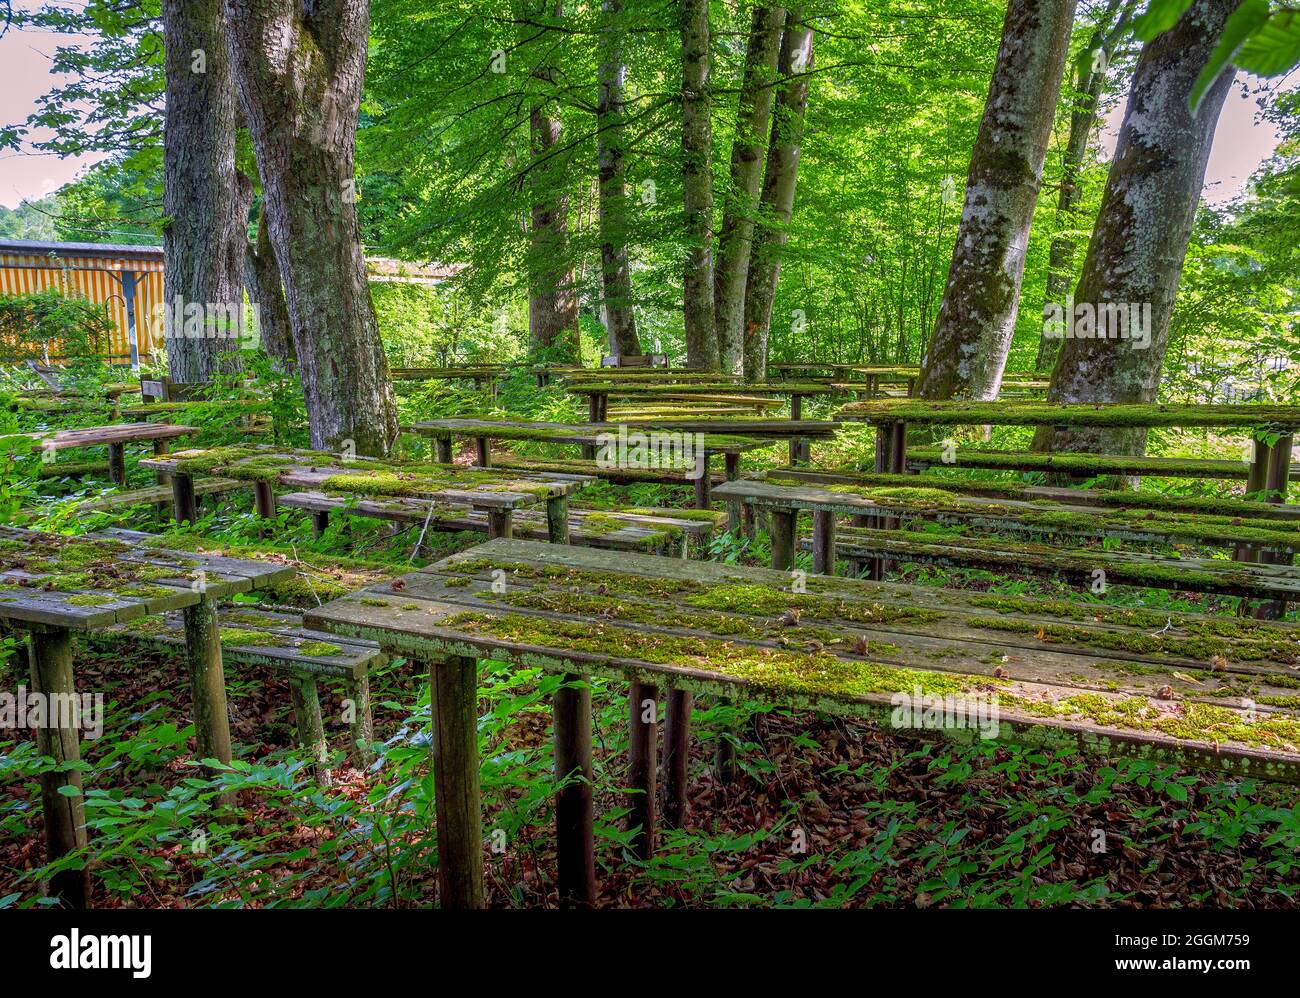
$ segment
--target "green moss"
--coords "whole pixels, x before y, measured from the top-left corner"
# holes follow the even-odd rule
[[[359,601],[364,605],[375,607],[386,607],[390,605],[388,601],[380,599],[366,597]]]
[[[224,647],[254,646],[259,647],[279,647],[289,644],[288,638],[266,631],[222,626],[219,633],[220,644]]]
[[[336,656],[342,653],[342,646],[323,641],[306,641],[297,646],[296,651],[306,657],[329,657]]]
[[[548,621],[541,618],[508,613],[500,615],[466,612],[447,619],[443,624],[452,630],[566,652],[585,652],[658,664],[703,668],[775,693],[793,695],[848,697],[877,693],[909,692],[919,687],[924,693],[938,695],[957,694],[988,684],[987,678],[892,667],[859,660],[845,660],[823,651],[794,652],[752,647],[714,639],[678,637],[642,631],[607,628],[587,622]]]
[[[69,605],[76,606],[102,606],[111,604],[117,602],[114,597],[91,593],[89,594],[81,594],[70,596],[66,601]]]
[[[919,425],[940,425],[1059,426],[1121,428],[1143,427],[1280,428],[1300,427],[1300,407],[1250,404],[1236,405],[1150,404],[1068,404],[998,400],[989,402],[971,401],[932,401],[913,399],[891,399],[850,403],[840,410],[840,417],[876,423],[903,421]]]
[[[1206,632],[1214,630],[1214,623],[1204,627],[1181,620],[1178,629],[1154,633],[1132,630],[1119,631],[1068,624],[1055,624],[1013,618],[975,617],[965,620],[970,627],[1036,635],[1045,642],[1059,642],[1124,651],[1153,656],[1170,655],[1210,664],[1213,659],[1222,658],[1227,661],[1267,661],[1293,663],[1300,661],[1300,646],[1295,637],[1282,632],[1265,635],[1221,637]]]

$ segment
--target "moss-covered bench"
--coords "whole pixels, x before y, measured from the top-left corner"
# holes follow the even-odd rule
[[[373,758],[373,729],[369,685],[369,671],[387,662],[387,657],[374,642],[344,638],[303,627],[302,616],[229,604],[221,610],[220,641],[224,663],[267,667],[287,675],[292,693],[294,716],[299,742],[311,758],[317,779],[324,784],[330,781],[331,754],[327,743],[317,684],[318,680],[341,682],[348,702],[349,754],[355,766],[363,769]],[[102,632],[103,636],[181,647],[185,644],[184,622],[178,612],[124,622]]]
[[[724,516],[721,512],[651,508],[628,510],[598,510],[570,506],[568,514],[570,544],[622,550],[670,554],[681,558],[703,545]],[[294,492],[277,497],[280,506],[309,511],[317,534],[325,532],[330,514],[336,512],[422,527],[425,531],[489,531],[488,514],[459,506],[440,505],[413,499],[360,499],[315,492]],[[522,510],[513,517],[510,536],[547,541],[550,532],[545,515],[536,510]]]
[[[970,469],[1060,474],[1081,478],[1114,476],[1231,480],[1247,481],[1251,467],[1249,462],[1217,459],[1179,458],[1152,456],[1112,455],[1076,452],[997,451],[962,446],[949,449],[941,447],[915,447],[908,450],[905,460],[908,470],[920,472],[937,468]],[[1300,465],[1292,464],[1289,475],[1292,480],[1300,478]]]
[[[483,904],[481,812],[478,793],[477,660],[487,658],[568,677],[554,698],[557,849],[561,898],[571,904],[591,903],[594,893],[590,676],[630,682],[629,828],[633,848],[645,856],[653,846],[657,791],[655,703],[667,689],[665,819],[676,824],[685,808],[688,710],[695,694],[746,699],[873,720],[898,732],[1082,750],[1108,757],[1129,754],[1232,775],[1300,783],[1300,639],[1288,625],[1136,610],[1093,603],[999,597],[499,539],[306,613],[307,625],[372,641],[431,670],[442,904]]]
[[[150,487],[106,494],[80,503],[78,508],[88,511],[115,511],[143,505],[167,505],[172,502],[173,491],[170,485],[159,485]],[[194,494],[197,499],[204,497],[214,497],[248,487],[248,483],[219,478],[211,478],[194,483]]]

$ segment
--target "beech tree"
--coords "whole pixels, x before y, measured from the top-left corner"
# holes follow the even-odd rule
[[[641,355],[641,348],[636,328],[628,249],[627,189],[625,164],[626,146],[623,94],[626,69],[623,54],[625,29],[621,21],[623,6],[621,0],[603,0],[600,30],[600,59],[598,67],[598,152],[599,218],[603,297],[610,354],[617,357]]]
[[[216,373],[238,370],[242,322],[232,321],[243,314],[243,251],[248,205],[237,186],[235,161],[236,101],[226,45],[221,0],[170,0],[162,5],[164,45],[165,101],[163,144],[165,225],[163,229],[166,350],[170,377],[180,382],[207,382]]]
[[[1175,299],[1204,180],[1216,122],[1236,72],[1230,65],[1213,77],[1196,111],[1190,110],[1189,99],[1239,0],[1194,0],[1172,28],[1145,45],[1135,69],[1117,145],[1098,216],[1074,299],[1079,307],[1148,305],[1150,326],[1140,337],[1094,336],[1064,338],[1047,398],[1054,402],[1150,402],[1156,397]],[[1040,449],[1141,453],[1145,445],[1145,430],[1079,430],[1060,432],[1040,431],[1035,442]]]
[[[813,29],[802,21],[802,11],[794,7],[787,12],[777,71],[782,82],[775,97],[758,220],[752,242],[744,305],[743,373],[747,380],[766,381],[767,349],[773,305],[781,268],[781,252],[786,243],[793,210],[808,93],[808,75],[813,67]]]
[[[728,373],[742,373],[743,360],[745,291],[747,287],[755,219],[763,174],[763,158],[769,134],[772,95],[786,13],[782,6],[755,6],[752,12],[743,77],[739,96],[725,209],[720,229],[716,265],[714,302],[721,368]]]
[[[683,189],[687,251],[683,279],[684,325],[688,367],[716,370],[719,362],[714,306],[714,287],[712,141],[710,78],[711,64],[711,34],[708,0],[679,0],[682,64],[681,96]]]
[[[1004,22],[1002,39],[969,168],[963,210],[936,325],[922,365],[917,391],[924,397],[943,400],[959,394],[978,399],[996,398],[1015,326],[1029,233],[1068,48],[1076,0],[1011,0]]]
[[[271,242],[280,269],[307,407],[313,447],[334,449],[352,445],[360,455],[386,455],[397,433],[396,412],[367,278],[355,204],[354,149],[368,44],[369,0],[224,0],[234,77],[262,179]]]

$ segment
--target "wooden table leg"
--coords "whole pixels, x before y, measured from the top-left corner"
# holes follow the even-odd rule
[[[475,441],[477,466],[483,468],[487,468],[491,466],[490,448],[490,439],[483,437],[476,437]]]
[[[350,723],[350,755],[355,769],[365,769],[374,762],[375,755],[371,745],[374,740],[372,712],[368,675],[363,675],[358,678],[348,680],[345,685],[347,699],[351,700],[352,712],[352,719]]]
[[[1267,464],[1265,486],[1267,501],[1275,503],[1285,503],[1288,491],[1294,441],[1291,435],[1279,437],[1270,450]],[[1257,619],[1280,619],[1286,614],[1287,602],[1275,600],[1261,603],[1254,613]],[[1288,564],[1295,558],[1292,553],[1269,549],[1259,551],[1258,562],[1265,564]]]
[[[632,853],[642,860],[652,857],[655,846],[657,779],[657,708],[658,688],[650,684],[633,681],[629,694],[629,724],[628,803],[627,829],[635,832],[632,842]]]
[[[689,760],[689,732],[693,701],[693,694],[679,689],[669,689],[665,721],[663,766],[665,783],[664,824],[670,828],[682,828],[687,810],[686,800]]]
[[[738,499],[729,499],[727,503],[727,530],[737,534],[741,530],[742,504]],[[725,481],[735,481],[739,476],[739,454],[727,452],[724,456],[725,466]]]
[[[601,423],[601,403],[600,405],[601,397],[597,394],[593,394],[589,396],[589,423],[596,424]]]
[[[255,511],[259,517],[266,519],[274,519],[276,515],[276,507],[273,489],[270,483],[265,481],[256,481],[254,487]]]
[[[183,609],[187,665],[191,682],[192,710],[199,756],[228,764],[232,757],[228,711],[220,637],[217,602],[206,594],[202,594],[199,602]]]
[[[299,743],[311,756],[315,778],[319,785],[328,786],[332,783],[332,778],[329,768],[329,749],[325,734],[318,689],[315,679],[309,675],[302,674],[289,678],[295,721]]]
[[[439,463],[447,464],[452,462],[452,441],[450,437],[437,437],[434,441],[436,460]]]
[[[329,510],[312,510],[310,514],[313,526],[314,535],[318,538],[327,531],[329,523]]]
[[[512,534],[512,526],[513,512],[508,509],[489,509],[488,514],[489,528],[488,533],[489,539],[502,538],[510,538]]]
[[[479,781],[477,663],[473,658],[451,657],[430,664],[439,892],[443,909],[476,909],[484,907],[482,813]]]
[[[546,510],[549,542],[555,544],[570,544],[570,531],[568,513],[568,501],[567,496],[558,496],[547,499]]]
[[[591,701],[590,688],[582,675],[565,674],[563,685],[553,697],[555,776],[559,788],[556,794],[557,876],[561,907],[593,907],[595,903],[594,828]]]
[[[176,472],[172,477],[173,501],[173,509],[174,519],[179,523],[191,523],[197,520],[196,502],[193,479],[191,475]]]
[[[794,550],[796,513],[791,510],[772,509],[771,514],[771,565],[774,570],[789,571],[794,567]]]
[[[153,441],[153,452],[156,457],[163,457],[170,453],[170,441],[163,439],[158,439]],[[155,473],[156,484],[162,486],[170,484],[170,475],[166,472],[159,471]]]
[[[709,509],[711,502],[711,482],[710,459],[708,455],[702,454],[697,454],[696,478],[694,480],[695,502],[695,509]]]
[[[48,861],[52,862],[87,845],[81,774],[79,770],[63,768],[79,761],[78,717],[69,715],[64,706],[76,703],[70,633],[63,629],[35,630],[31,635],[30,674],[33,694],[45,695],[47,707],[43,722],[36,730],[37,751],[52,758],[57,766],[54,770],[41,774],[40,781]],[[72,909],[85,909],[89,904],[90,882],[88,869],[63,871],[50,878],[50,893]],[[61,787],[75,787],[76,795],[68,796],[60,792]],[[51,708],[56,703],[61,706],[57,711]]]
[[[835,572],[835,514],[827,510],[816,510],[813,514],[813,573],[833,576]]]
[[[126,488],[127,484],[124,443],[108,444],[109,480],[121,488]]]

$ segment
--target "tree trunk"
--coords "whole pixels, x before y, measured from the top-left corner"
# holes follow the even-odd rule
[[[1057,231],[1050,245],[1045,302],[1062,304],[1073,280],[1076,243],[1077,220],[1075,216],[1080,198],[1079,177],[1091,136],[1098,120],[1099,102],[1107,83],[1107,69],[1120,34],[1128,24],[1126,11],[1111,25],[1122,0],[1111,0],[1091,39],[1088,51],[1096,53],[1093,58],[1076,66],[1074,72],[1074,101],[1067,142],[1062,159],[1062,172],[1057,202]],[[1051,371],[1059,352],[1060,339],[1041,335],[1035,367],[1036,371]]]
[[[688,367],[715,371],[719,365],[713,298],[713,226],[711,97],[710,93],[711,41],[708,0],[679,0],[683,68],[681,92],[684,208],[687,251],[683,281],[684,327]]]
[[[1217,119],[1236,73],[1230,66],[1214,81],[1194,116],[1188,109],[1188,97],[1239,0],[1196,0],[1174,27],[1145,45],[1134,73],[1123,121],[1097,220],[1074,298],[1076,314],[1086,306],[1095,314],[1098,304],[1150,310],[1138,329],[1129,326],[1126,337],[1118,338],[1114,314],[1109,319],[1109,337],[1064,338],[1048,395],[1050,402],[1151,402],[1156,396],[1178,284],[1201,192]],[[1146,430],[1085,430],[1056,432],[1042,430],[1034,442],[1039,449],[1142,453]],[[1085,331],[1066,315],[1067,332]],[[1087,331],[1097,331],[1101,317]]]
[[[281,273],[314,447],[334,450],[353,447],[359,455],[386,455],[397,433],[396,412],[366,272],[357,216],[354,171],[355,138],[368,44],[369,0],[322,0],[306,6],[290,0],[224,0],[235,79],[262,181],[270,238]]]
[[[623,9],[622,0],[603,0],[598,73],[598,130],[599,216],[604,303],[610,354],[615,357],[638,356],[642,353],[635,322],[627,242],[628,234],[623,91],[626,71],[623,55],[625,30],[621,20]]]
[[[777,68],[785,10],[779,6],[753,8],[731,157],[730,181],[720,233],[715,278],[714,304],[721,366],[725,372],[739,374],[743,370],[744,305],[756,210],[762,178],[763,156],[769,131],[773,82]]]
[[[225,42],[221,0],[169,0],[162,9],[165,53],[164,184],[164,328],[170,377],[179,382],[207,382],[217,373],[239,371],[240,334],[243,328],[243,284],[237,260],[247,216],[240,217],[235,175],[235,94]]]
[[[280,371],[290,371],[296,366],[297,357],[279,270],[271,242],[265,201],[259,214],[256,240],[246,243],[244,259],[245,286],[257,312],[262,348]]]
[[[978,399],[996,398],[1015,327],[1027,243],[1071,33],[1076,0],[1011,0],[1005,19],[1002,40],[969,170],[963,210],[944,295],[917,388],[923,397],[943,400],[959,394]]]
[[[749,381],[766,381],[767,352],[772,310],[781,267],[781,252],[788,238],[788,225],[792,216],[808,91],[808,75],[813,65],[813,31],[801,23],[802,11],[789,9],[779,60],[779,75],[785,81],[776,95],[758,220],[753,238],[744,303],[744,376]]]
[[[528,252],[530,348],[535,355],[545,350],[552,359],[577,360],[578,307],[575,272],[570,249],[568,230],[569,200],[566,185],[566,172],[556,148],[559,144],[562,128],[558,105],[541,91],[553,85],[553,67],[542,65],[532,71],[535,89],[530,108],[530,133],[532,156],[530,173],[532,192],[530,240]],[[563,1],[549,3],[551,17],[557,21],[563,17]],[[529,17],[541,16],[548,5],[529,5]],[[556,355],[556,347],[569,350],[573,355]],[[546,44],[545,36],[536,44]]]

